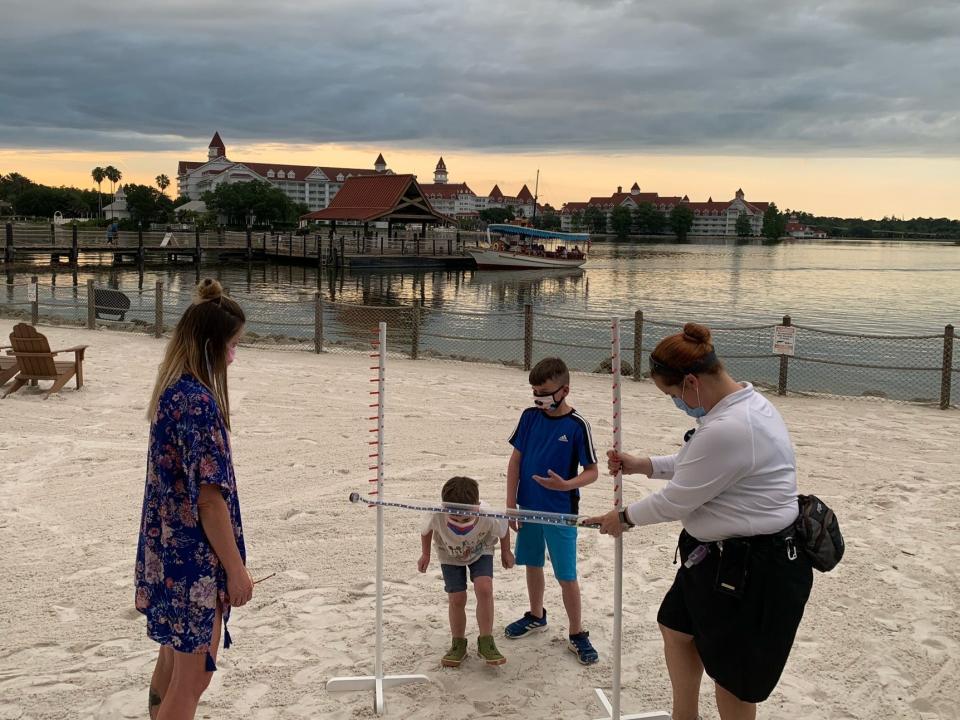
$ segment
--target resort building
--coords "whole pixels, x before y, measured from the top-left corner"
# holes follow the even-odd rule
[[[293,202],[305,204],[311,212],[326,208],[347,179],[353,176],[391,174],[381,153],[376,159],[372,169],[293,165],[286,163],[260,163],[233,161],[227,158],[225,146],[217,131],[208,148],[208,159],[202,162],[179,161],[177,177],[179,195],[187,197],[191,200],[200,200],[203,193],[215,190],[219,185],[258,180],[270,183],[284,192]]]
[[[525,183],[516,196],[505,196],[496,184],[486,198],[485,208],[512,208],[517,218],[523,218],[528,219],[534,216],[534,197]]]
[[[131,218],[123,185],[119,185],[115,191],[113,201],[107,205],[103,207],[103,216],[107,219],[126,220]]]
[[[712,201],[712,197],[705,202],[691,202],[688,196],[661,196],[655,192],[643,192],[636,181],[628,192],[624,192],[621,185],[611,196],[596,196],[585,202],[571,202],[564,205],[561,211],[561,226],[564,231],[584,230],[583,217],[588,208],[596,208],[605,215],[608,225],[614,208],[625,207],[633,212],[641,205],[647,203],[666,216],[670,214],[674,207],[683,204],[693,212],[693,223],[690,234],[705,236],[735,236],[737,219],[742,215],[749,217],[753,236],[761,233],[764,211],[769,207],[769,202],[748,202],[742,189],[737,190],[733,199],[725,202]]]
[[[418,185],[423,194],[429,201],[431,206],[440,214],[456,218],[476,217],[482,208],[478,197],[469,187],[466,183],[449,183],[448,172],[444,161],[441,156],[435,168],[433,183],[426,183]]]
[[[812,228],[799,222],[796,215],[791,215],[785,229],[786,234],[793,238],[804,239],[820,239],[829,237],[826,232]]]

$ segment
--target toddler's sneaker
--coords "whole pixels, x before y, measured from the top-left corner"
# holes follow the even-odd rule
[[[453,638],[451,647],[447,654],[442,658],[441,663],[443,667],[459,667],[466,655],[468,643],[466,638]]]
[[[544,609],[542,618],[538,618],[527,611],[522,618],[506,626],[505,631],[506,637],[513,639],[519,638],[527,635],[531,633],[545,630],[547,626],[547,614],[545,609]]]
[[[576,634],[569,635],[568,647],[573,653],[577,655],[579,662],[584,665],[594,664],[598,662],[599,656],[589,640],[589,634],[586,630]]]
[[[491,635],[478,637],[478,653],[485,661],[487,665],[496,666],[502,665],[506,662],[506,658],[500,653],[495,644],[494,639]]]

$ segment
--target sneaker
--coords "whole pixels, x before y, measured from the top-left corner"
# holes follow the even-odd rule
[[[495,644],[494,639],[491,635],[478,637],[478,653],[485,661],[487,665],[494,666],[502,665],[506,662],[506,658],[500,653]]]
[[[506,637],[513,639],[522,637],[534,632],[546,630],[547,624],[547,614],[545,609],[544,609],[542,618],[537,618],[528,611],[522,618],[506,626],[505,631]]]
[[[466,655],[468,643],[466,638],[453,638],[451,647],[447,654],[442,658],[441,663],[443,667],[459,667]]]
[[[574,635],[569,635],[568,647],[570,651],[576,654],[580,663],[584,665],[594,664],[598,662],[599,656],[589,640],[589,634],[586,630]]]

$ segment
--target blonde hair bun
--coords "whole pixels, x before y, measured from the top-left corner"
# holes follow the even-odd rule
[[[683,328],[683,335],[685,340],[700,344],[710,344],[711,340],[711,332],[708,327],[697,323],[686,323]]]
[[[197,285],[197,296],[200,301],[206,301],[215,300],[223,296],[223,289],[219,281],[210,278],[206,278]]]

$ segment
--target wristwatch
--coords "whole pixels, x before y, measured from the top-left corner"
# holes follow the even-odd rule
[[[625,509],[619,510],[619,515],[620,523],[627,526],[629,528],[635,527],[635,523],[634,523],[629,519]]]

